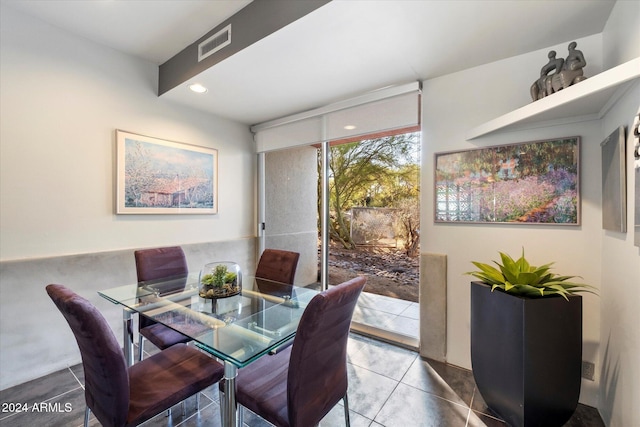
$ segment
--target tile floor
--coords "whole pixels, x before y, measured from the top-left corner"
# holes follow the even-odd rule
[[[349,366],[349,397],[351,425],[355,427],[415,427],[419,426],[456,427],[476,426],[505,427],[504,423],[491,414],[478,394],[470,371],[433,361],[421,359],[416,352],[351,333],[348,350]],[[39,426],[82,427],[84,414],[83,375],[81,364],[23,384],[0,392],[0,426],[24,427]],[[195,413],[195,398],[187,399],[186,416],[182,415],[180,406],[175,407],[171,419],[164,412],[148,422],[144,426],[221,426],[217,390],[215,386],[203,391],[200,413]],[[580,404],[578,409],[565,427],[604,427],[597,410]],[[344,425],[342,406],[337,405],[321,423],[320,427],[336,427]],[[269,426],[261,419],[246,410],[244,420],[246,425],[252,427]],[[28,412],[10,412],[9,403],[27,406]],[[97,420],[92,416],[90,426],[99,426]]]
[[[358,303],[353,316],[353,322],[418,339],[419,335],[419,304],[414,302],[363,292],[359,298]]]

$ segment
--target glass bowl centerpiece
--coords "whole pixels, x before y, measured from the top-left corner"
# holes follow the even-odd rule
[[[200,273],[199,284],[199,296],[206,299],[214,299],[230,297],[239,294],[242,288],[242,275],[241,270],[238,264],[231,262],[214,262],[205,265]]]

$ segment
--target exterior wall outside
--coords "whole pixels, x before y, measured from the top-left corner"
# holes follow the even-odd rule
[[[470,369],[470,277],[463,274],[472,269],[471,261],[489,262],[498,257],[498,250],[517,255],[524,248],[532,263],[539,264],[556,261],[555,271],[564,274],[581,275],[585,282],[601,288],[601,246],[593,243],[593,236],[601,233],[600,145],[602,134],[598,120],[497,133],[466,142],[465,134],[469,129],[531,102],[529,95],[529,87],[539,74],[539,69],[546,61],[548,51],[566,52],[569,41],[559,45],[423,82],[423,138],[422,225],[422,253],[439,253],[447,255],[447,362]],[[434,206],[434,154],[438,152],[461,150],[575,135],[581,136],[581,178],[582,222],[580,226],[435,224],[433,220]],[[584,295],[584,334],[583,359],[596,364],[599,370],[598,349],[600,341],[600,299],[592,295]],[[600,34],[577,40],[578,46],[585,54],[588,64],[585,72],[587,76],[602,72],[601,60],[602,42]],[[599,378],[594,382],[583,380],[581,402],[596,406]]]
[[[317,150],[312,147],[302,147],[265,153],[265,205],[266,212],[265,247],[296,251],[301,253],[295,279],[296,284],[303,285],[316,282],[318,274],[318,233],[317,210],[318,205],[317,184]]]
[[[602,250],[601,305],[601,341],[599,349],[600,366],[596,368],[600,377],[600,386],[597,406],[605,423],[611,427],[623,427],[640,425],[640,371],[638,364],[640,349],[640,250],[633,241],[635,186],[633,163],[633,139],[627,139],[627,233],[618,233],[600,230]],[[640,56],[640,1],[617,1],[603,32],[603,48],[605,64],[607,68]],[[620,125],[626,126],[628,135],[632,130],[633,118],[640,113],[640,82],[636,82],[634,87],[606,114],[601,123],[601,134],[604,138]]]
[[[122,311],[98,296],[97,290],[135,281],[134,248],[180,245],[185,246],[190,269],[197,272],[206,261],[233,257],[251,271],[255,270],[255,147],[247,126],[164,101],[155,94],[157,83],[157,66],[74,36],[3,5],[0,12],[0,151],[0,388],[4,389],[79,362],[77,347],[68,327],[43,290],[47,284],[57,282],[68,286],[96,303],[120,339]],[[219,213],[215,215],[115,215],[115,129],[219,149]]]

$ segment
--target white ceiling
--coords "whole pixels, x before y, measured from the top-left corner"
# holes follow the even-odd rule
[[[207,70],[192,80],[200,82],[210,90],[204,95],[192,94],[182,84],[161,97],[248,124],[253,124],[318,107],[385,86],[432,78],[602,32],[615,0],[334,0],[315,11]],[[3,3],[83,37],[160,65],[248,4],[251,0],[91,0],[1,0]],[[541,60],[541,67],[546,61],[546,54]]]

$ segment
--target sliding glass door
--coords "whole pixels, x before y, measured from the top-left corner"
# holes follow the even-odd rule
[[[371,276],[371,290],[378,289],[380,278],[371,270],[386,271],[390,277],[403,274],[389,255],[373,263],[366,261],[381,245],[418,255],[419,231],[419,214],[409,219],[410,230],[405,233],[399,231],[408,211],[399,203],[413,190],[415,206],[419,206],[419,162],[408,161],[410,152],[420,145],[419,83],[415,82],[368,93],[356,98],[269,122],[253,126],[259,159],[259,211],[260,247],[294,250],[301,254],[295,284],[326,288],[357,275]],[[412,335],[417,346],[417,301],[400,302],[393,290],[388,295],[369,292],[366,287],[354,317],[354,323],[368,324],[364,333],[391,328],[396,324],[414,324]],[[400,286],[418,286],[418,280],[409,285],[403,277],[397,278]],[[406,180],[413,172],[414,181]],[[417,277],[417,258],[415,264]]]
[[[320,288],[335,285],[359,275],[367,276],[368,282],[354,315],[354,329],[373,335],[389,335],[388,339],[416,346],[418,337],[419,237],[419,172],[420,144],[418,132],[348,142],[327,144],[327,160],[323,161],[322,146],[297,147],[273,151],[259,155],[261,170],[261,222],[263,247],[291,250],[301,253],[295,284]],[[329,191],[323,203],[323,195],[325,190]],[[328,215],[324,216],[325,203]]]

